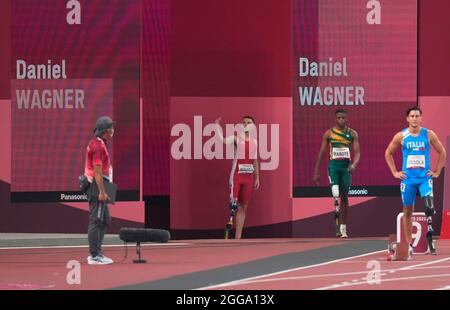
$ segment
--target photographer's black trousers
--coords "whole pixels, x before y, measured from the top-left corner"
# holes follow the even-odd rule
[[[105,233],[107,229],[111,222],[111,219],[107,203],[98,201],[97,197],[91,197],[89,200],[90,217],[89,218],[88,232],[89,250],[92,257],[102,254],[102,245]]]

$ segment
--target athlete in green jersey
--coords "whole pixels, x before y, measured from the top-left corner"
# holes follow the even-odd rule
[[[322,161],[323,155],[326,150],[327,145],[329,145],[329,164],[328,168],[330,185],[335,206],[336,236],[344,238],[348,237],[346,229],[346,222],[348,206],[348,194],[351,182],[351,175],[358,165],[360,158],[360,147],[357,132],[347,126],[347,113],[344,109],[339,109],[335,112],[336,118],[336,125],[324,133],[320,149],[315,166],[313,179],[318,185],[320,180],[319,168]],[[351,158],[351,153],[350,149],[353,144],[353,161]],[[339,196],[341,200],[340,205],[338,200]]]

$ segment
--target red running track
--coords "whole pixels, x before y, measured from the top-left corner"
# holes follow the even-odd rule
[[[0,249],[0,289],[104,289],[149,282],[187,274],[240,264],[284,254],[300,252],[346,244],[353,240],[327,239],[249,239],[240,241],[230,240],[203,240],[172,242],[164,245],[149,245],[142,248],[143,258],[149,262],[141,265],[131,263],[135,257],[134,246],[129,246],[128,257],[124,262],[120,262],[125,254],[122,246],[105,247],[105,254],[115,260],[115,264],[103,266],[91,266],[86,264],[87,247],[4,248]],[[315,265],[296,268],[267,275],[263,272],[261,276],[224,283],[202,289],[251,290],[320,289],[450,289],[450,240],[437,241],[438,256],[416,255],[413,260],[405,262],[387,262],[385,250],[361,255],[357,257],[348,257]],[[81,272],[81,284],[69,285],[66,280],[68,273],[67,263],[74,260],[80,262]],[[373,266],[380,266],[379,283],[373,270],[373,284],[368,283],[367,276]],[[368,269],[368,261],[373,264]]]
[[[305,290],[399,290],[430,290],[435,289],[450,290],[450,240],[436,241],[438,251],[438,255],[434,256],[428,255],[414,255],[411,261],[387,261],[387,254],[385,250],[372,254],[351,258],[339,260],[314,266],[301,267],[297,269],[265,276],[260,276],[206,288],[204,289],[250,290],[290,290],[294,289]],[[373,267],[379,268],[379,274]]]
[[[105,255],[112,258],[116,263],[111,265],[89,265],[85,262],[88,255],[87,247],[57,247],[0,249],[0,289],[106,289],[163,279],[174,276],[247,262],[254,260],[297,251],[304,251],[344,243],[340,240],[319,240],[300,244],[298,239],[249,239],[240,241],[228,240],[201,240],[176,242],[160,245],[142,246],[142,257],[147,260],[148,264],[133,264],[132,260],[136,257],[134,246],[128,245],[128,257],[124,262],[120,262],[124,256],[123,246],[108,247],[104,246]],[[73,260],[80,262],[81,270],[81,285],[69,285],[66,280],[69,270],[66,263]]]

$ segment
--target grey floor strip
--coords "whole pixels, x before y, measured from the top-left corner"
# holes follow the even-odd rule
[[[86,234],[70,234],[48,233],[0,233],[0,240],[23,239],[51,239],[72,238],[80,238],[85,237]],[[105,236],[112,236],[112,234],[108,234]]]
[[[165,279],[133,285],[119,287],[114,289],[151,290],[189,290],[228,282],[280,271],[288,269],[312,265],[338,259],[354,256],[385,249],[387,248],[387,242],[383,240],[363,240],[349,241],[344,244],[332,246],[300,252],[290,253],[230,266],[176,276]]]
[[[8,239],[0,240],[0,248],[13,247],[38,247],[67,246],[88,246],[88,241],[87,237],[73,237],[69,238],[65,237],[60,239],[53,238],[33,239]],[[117,236],[105,236],[103,245],[113,245],[124,244]]]

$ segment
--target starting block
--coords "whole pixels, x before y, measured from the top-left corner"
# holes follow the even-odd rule
[[[388,249],[388,255],[387,260],[390,261],[405,261],[410,259],[409,250],[409,244],[406,242],[397,242],[397,237],[395,234],[391,234],[390,236],[389,234]]]
[[[425,213],[421,212],[414,212],[412,215],[412,236],[413,254],[429,254],[429,248],[427,238],[427,222]],[[402,226],[402,222],[403,212],[400,212],[397,217],[397,242],[402,242],[406,240],[405,234]]]

